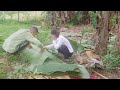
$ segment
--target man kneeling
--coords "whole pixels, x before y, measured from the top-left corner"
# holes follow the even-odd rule
[[[31,27],[32,28],[25,30],[27,29],[21,29],[11,35],[4,41],[3,46],[2,46],[4,50],[8,53],[12,54],[16,54],[27,47],[32,48],[31,44],[39,47],[40,46],[42,45],[39,40],[38,40],[34,37],[38,34],[38,30],[37,27],[33,27],[35,26]]]

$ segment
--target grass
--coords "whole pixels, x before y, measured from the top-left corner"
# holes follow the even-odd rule
[[[22,28],[28,28],[33,24],[28,23],[24,24],[25,23],[20,23],[17,21],[12,20],[14,21],[8,21],[10,20],[6,21],[8,20],[4,21],[0,21],[1,22],[0,25],[0,36],[4,39],[5,39],[10,35],[16,31]]]
[[[89,26],[84,26],[83,29],[83,33],[86,34],[92,33],[94,30],[94,28],[93,27],[88,25]]]
[[[108,54],[103,57],[103,62],[105,66],[106,69],[109,70],[115,69],[120,67],[120,55],[114,54]]]
[[[5,79],[7,76],[7,72],[5,72],[4,67],[5,69],[5,64],[1,63],[0,64],[0,79]]]
[[[20,22],[13,20],[1,20],[0,23],[0,58],[4,57],[7,58],[11,63],[13,67],[16,63],[18,67],[23,64],[26,65],[30,64],[29,63],[28,60],[29,62],[28,58],[29,59],[28,57],[22,54],[14,56],[14,55],[7,56],[5,52],[2,48],[2,45],[5,39],[13,33],[22,28],[27,29],[35,23],[33,22],[24,21],[26,22]],[[1,80],[3,78],[9,78],[7,77],[12,78],[19,78],[17,77],[21,74],[29,73],[21,69],[15,70],[14,71],[10,73],[6,73],[4,70],[4,66],[6,65],[0,63],[0,76]],[[39,30],[41,31],[38,35],[37,37],[41,42],[42,43],[45,45],[49,44],[50,43],[51,43],[50,39],[50,35],[49,34],[50,31],[47,27],[43,28],[43,27]]]
[[[107,52],[107,54],[103,56],[103,62],[105,66],[106,70],[110,70],[115,69],[120,67],[120,55],[118,54],[117,53],[114,46],[116,35],[113,36],[112,36],[109,38],[109,42]]]

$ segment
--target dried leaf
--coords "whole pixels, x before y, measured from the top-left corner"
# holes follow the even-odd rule
[[[33,79],[33,77],[31,76],[29,76],[28,79]]]
[[[99,60],[100,60],[100,57],[97,55],[92,51],[86,51],[86,53],[89,58],[93,58]]]
[[[88,55],[87,57],[86,53],[82,53],[80,56],[79,54],[77,55],[76,56],[77,61],[79,61],[81,65],[82,64],[87,63]]]
[[[54,78],[59,79],[72,79],[67,75],[63,75],[65,76],[57,76]]]
[[[42,75],[36,75],[32,78],[37,79],[47,79]]]

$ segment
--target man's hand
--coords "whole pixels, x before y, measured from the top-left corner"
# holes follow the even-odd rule
[[[28,47],[30,49],[33,47],[29,44]]]
[[[48,47],[44,46],[42,47],[45,49]]]

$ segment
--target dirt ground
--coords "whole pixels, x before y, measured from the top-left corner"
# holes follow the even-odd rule
[[[105,76],[103,77],[99,76],[101,75],[99,75],[95,73],[92,73],[97,76],[96,79],[106,79],[108,78],[109,79],[120,79],[120,70],[113,70],[109,71],[96,69],[95,71],[102,75],[103,76]],[[107,77],[105,78],[103,78],[105,77]]]

